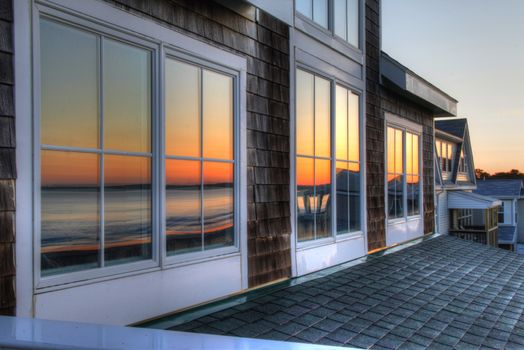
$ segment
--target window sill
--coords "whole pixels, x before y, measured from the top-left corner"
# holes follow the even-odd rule
[[[304,242],[297,242],[297,251],[303,251],[313,249],[346,241],[354,239],[363,237],[364,235],[363,231],[355,231],[357,232],[352,232],[330,237],[317,240],[313,240]]]
[[[33,292],[39,294],[78,287],[86,285],[101,283],[107,281],[169,270],[206,262],[220,260],[240,256],[240,251],[236,246],[229,249],[218,249],[208,256],[202,256],[198,257],[194,256],[190,259],[186,259],[178,261],[174,261],[167,258],[164,266],[160,266],[157,262],[153,261],[141,262],[125,265],[116,266],[102,270],[90,270],[68,275],[67,274],[44,278],[43,277]]]

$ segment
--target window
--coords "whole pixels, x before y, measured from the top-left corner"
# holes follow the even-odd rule
[[[298,241],[307,241],[330,237],[334,235],[360,231],[361,227],[360,164],[360,107],[359,96],[344,87],[337,85],[334,92],[336,100],[335,106],[331,106],[332,86],[331,81],[302,70],[297,70],[296,127],[296,189],[297,231]],[[333,108],[335,113],[336,133],[331,135]],[[336,223],[336,227],[332,227],[332,220]],[[335,158],[331,155],[333,147]]]
[[[459,209],[458,212],[458,219],[457,217],[458,223],[458,228],[461,229],[465,229],[472,226],[473,218],[473,211],[470,209]]]
[[[157,266],[161,255],[198,259],[238,249],[236,217],[237,169],[235,146],[235,107],[238,72],[190,56],[166,49],[168,56],[161,57],[163,70],[156,69],[160,49],[158,45],[125,35],[125,40],[106,33],[104,29],[88,29],[42,16],[39,26],[40,113],[39,118],[40,138],[38,164],[40,168],[39,221],[40,276],[47,277],[63,276],[60,281],[70,282],[107,274]],[[165,101],[165,113],[157,123],[155,103],[161,95]],[[164,231],[156,218],[164,217],[160,213],[165,213],[165,251],[161,250]],[[165,143],[161,145],[154,136],[165,133]],[[159,90],[156,83],[163,80],[166,85]],[[86,274],[87,270],[103,271],[95,274]],[[160,183],[166,183],[165,188],[156,185]]]
[[[420,144],[419,135],[394,126],[387,126],[387,180],[388,184],[387,189],[388,219],[397,219],[401,218],[420,215],[420,206],[421,198],[420,191],[421,187],[420,178]]]
[[[468,164],[464,151],[464,149],[462,149],[460,155],[458,170],[459,172],[463,173],[467,173],[469,172],[469,168]]]
[[[505,202],[502,202],[501,206],[498,207],[498,222],[503,224],[504,222],[505,224]]]
[[[296,10],[303,15],[322,27],[330,31],[335,35],[354,46],[359,48],[359,16],[360,18],[359,0],[296,0]],[[332,15],[330,17],[330,11],[332,11]]]
[[[453,159],[456,145],[442,140],[437,140],[436,144],[437,150],[437,157],[438,157],[442,172],[453,172]]]
[[[41,111],[41,272],[44,276],[113,265],[152,258],[152,187],[151,165],[152,159],[151,136],[151,72],[152,52],[145,48],[122,42],[45,19],[40,21]]]
[[[234,198],[233,115],[233,77],[202,68],[176,59],[167,58],[165,63],[166,101],[166,226],[167,254],[172,255],[234,245]]]

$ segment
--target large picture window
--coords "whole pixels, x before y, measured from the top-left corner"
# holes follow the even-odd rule
[[[360,110],[359,96],[347,89],[339,85],[333,90],[331,81],[322,77],[299,69],[297,73],[296,122],[296,187],[297,233],[298,241],[308,241],[331,237],[338,234],[360,231],[361,227],[360,184]],[[331,129],[336,122],[336,132],[332,138]],[[333,91],[336,101],[334,106],[331,105]]]
[[[397,219],[407,217],[420,215],[420,205],[421,199],[420,190],[421,186],[420,179],[420,139],[419,135],[403,129],[391,126],[387,126],[387,189],[388,219]]]
[[[74,28],[51,20],[41,19],[40,24],[41,115],[41,272],[43,276],[107,266],[152,258],[151,132],[151,51],[147,49]]]
[[[40,258],[36,268],[45,279],[43,287],[167,264],[178,264],[177,260],[160,258],[183,255],[192,261],[238,251],[236,203],[238,171],[235,156],[237,96],[240,72],[166,47],[167,56],[160,57],[160,45],[83,21],[82,26],[68,23],[74,16],[64,15],[65,20],[42,16],[38,23],[37,71],[39,75],[38,97],[40,112],[36,119],[38,123],[37,182],[39,189],[35,195],[38,214],[37,247]]]

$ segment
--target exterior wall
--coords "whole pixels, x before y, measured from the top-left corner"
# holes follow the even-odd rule
[[[366,0],[366,61],[367,121],[366,125],[367,169],[368,250],[373,250],[386,246],[385,180],[385,143],[384,113],[389,112],[421,125],[423,129],[423,174],[422,178],[423,186],[424,233],[431,233],[435,230],[434,175],[434,149],[433,116],[430,111],[420,107],[405,98],[386,89],[380,85],[380,0]]]
[[[14,82],[13,57],[14,50],[13,43],[13,17],[12,0],[0,0],[0,315],[14,315],[16,303],[15,286],[16,271],[15,264],[15,183],[16,175],[15,152],[14,102],[13,97]]]
[[[382,87],[380,88],[381,102],[381,108],[383,112],[388,112],[418,124],[422,125],[423,130],[422,141],[422,165],[423,198],[424,232],[426,234],[433,233],[435,229],[434,176],[434,125],[433,116],[431,112],[425,109],[395,93]]]
[[[443,191],[438,194],[437,210],[438,212],[437,216],[438,220],[438,233],[447,235],[449,233],[450,223],[450,217],[448,207],[448,191]]]
[[[517,206],[518,214],[517,236],[517,240],[520,244],[520,242],[524,242],[524,199],[519,199],[518,202]]]
[[[366,131],[367,183],[368,251],[384,247],[386,243],[385,214],[385,197],[384,188],[385,184],[384,125],[384,117],[381,111],[379,82],[380,84],[380,77],[379,65],[380,53],[380,0],[366,0],[366,16],[365,20],[366,44]]]
[[[107,0],[127,11],[134,12],[177,28],[197,37],[247,57],[248,62],[247,91],[247,104],[248,222],[249,286],[254,286],[290,276],[291,270],[290,247],[289,176],[289,30],[286,24],[260,10],[256,12],[256,18],[247,18],[212,1],[166,0],[153,1]]]

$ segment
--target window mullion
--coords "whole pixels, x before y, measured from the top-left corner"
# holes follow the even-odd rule
[[[101,188],[100,193],[100,226],[99,230],[100,234],[100,254],[99,258],[100,262],[100,267],[105,267],[105,166],[104,143],[104,91],[103,72],[104,74],[103,57],[103,37],[99,36],[99,53],[98,57],[99,63],[99,95],[100,135],[99,146],[101,151],[100,154],[100,180],[99,178]]]
[[[203,115],[204,111],[203,100],[203,70],[201,67],[198,71],[199,75],[199,87],[200,91],[199,95],[200,123],[200,177],[200,195],[201,205],[200,210],[201,232],[201,250],[204,251],[205,249],[204,243],[205,239],[204,232],[205,228],[204,217],[204,161],[203,142],[204,138]]]

